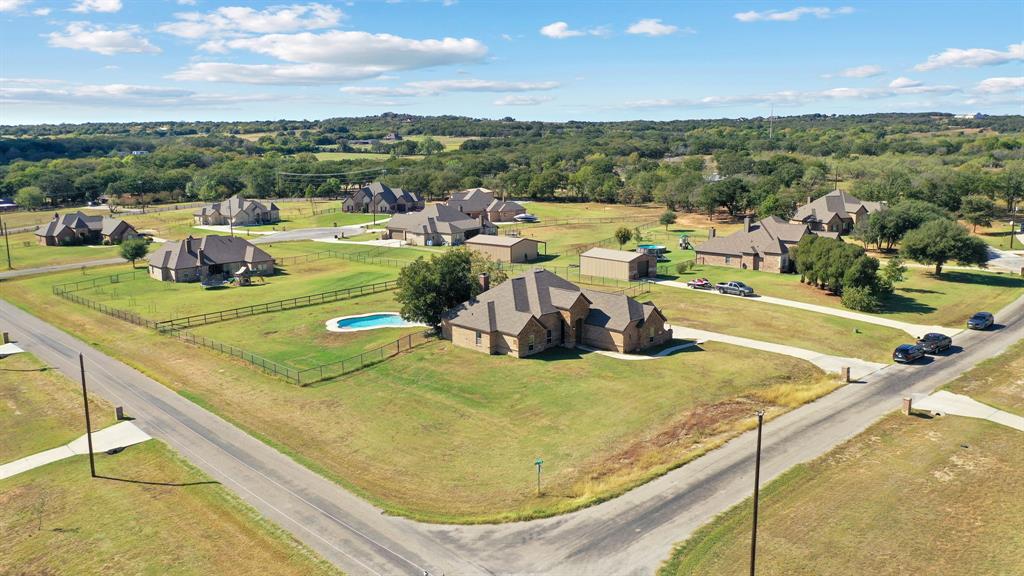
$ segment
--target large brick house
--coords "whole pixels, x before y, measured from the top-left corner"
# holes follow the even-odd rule
[[[251,275],[262,276],[275,274],[275,261],[271,255],[241,237],[211,235],[201,238],[190,237],[184,240],[166,242],[149,256],[149,275],[158,280],[176,282],[205,282],[209,280],[225,279],[232,276],[238,277]]]
[[[866,218],[872,213],[886,209],[886,204],[882,202],[863,201],[845,192],[836,190],[806,204],[798,208],[789,222],[806,225],[812,233],[821,231],[842,234],[850,233],[857,224]]]
[[[402,240],[411,245],[461,245],[468,239],[480,234],[493,234],[497,228],[483,217],[475,219],[443,204],[432,204],[422,211],[394,215],[386,224],[386,238]]]
[[[49,246],[81,244],[117,244],[127,239],[137,238],[138,234],[134,227],[123,220],[101,215],[87,215],[79,211],[74,213],[61,215],[56,212],[50,221],[40,227],[35,231],[39,244]]]
[[[754,223],[749,217],[744,219],[744,228],[728,236],[711,238],[695,248],[698,263],[780,273],[791,271],[790,248],[799,242],[809,231],[807,224],[790,223],[778,217],[772,216]]]
[[[345,199],[341,205],[344,212],[381,213],[403,213],[416,211],[424,209],[424,201],[418,194],[397,188],[391,188],[379,182],[373,182],[354,193]]]
[[[578,345],[623,353],[633,353],[668,342],[672,337],[672,330],[667,325],[667,319],[652,302],[642,303],[628,296],[584,289],[546,270],[537,269],[488,289],[484,275],[485,291],[475,298],[451,309],[442,321],[442,334],[456,345],[489,354],[501,354],[524,357],[558,346],[572,348]]]
[[[202,225],[224,225],[247,226],[276,223],[280,221],[280,215],[278,207],[273,203],[268,206],[258,201],[247,199],[238,196],[234,196],[226,200],[207,205],[194,213],[195,223]]]
[[[451,198],[446,201],[446,205],[456,209],[473,218],[479,218],[483,213],[491,222],[504,222],[513,221],[515,216],[526,213],[526,209],[516,202],[496,199],[493,192],[485,188],[474,188],[452,194]]]

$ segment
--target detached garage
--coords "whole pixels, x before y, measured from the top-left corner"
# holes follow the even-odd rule
[[[509,263],[523,263],[538,259],[540,241],[527,238],[480,234],[469,239],[464,244],[473,250],[489,256],[492,260]]]
[[[580,255],[580,274],[586,276],[593,276],[625,280],[633,280],[657,274],[657,256],[643,253],[602,248],[592,248]]]

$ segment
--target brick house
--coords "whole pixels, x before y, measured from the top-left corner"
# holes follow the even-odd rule
[[[558,346],[573,348],[578,345],[623,353],[633,353],[670,341],[673,335],[665,317],[652,302],[642,303],[628,296],[584,289],[546,270],[537,269],[488,289],[486,275],[482,279],[485,289],[479,296],[450,310],[442,322],[442,335],[456,345],[489,354],[502,354],[524,357]]]
[[[845,192],[837,190],[829,193],[798,208],[789,222],[796,224],[804,224],[813,232],[829,232],[843,234],[851,232],[856,225],[867,218],[870,214],[883,210],[888,206],[883,202],[863,201]]]
[[[226,200],[207,205],[194,213],[195,223],[201,225],[224,225],[247,226],[276,223],[280,221],[280,215],[278,207],[273,203],[268,206],[258,201],[247,199],[238,196],[234,196]]]
[[[79,211],[72,214],[54,214],[53,219],[35,231],[39,244],[49,246],[81,244],[117,244],[127,239],[137,238],[138,234],[134,227],[123,220],[101,215],[87,215]]]
[[[779,273],[792,271],[789,249],[799,242],[804,236],[810,232],[806,224],[791,223],[772,215],[753,224],[749,217],[745,218],[743,229],[728,236],[720,237],[713,237],[695,248],[697,261],[704,264]]]
[[[397,188],[391,188],[379,182],[373,182],[354,193],[345,199],[342,204],[343,212],[382,213],[386,214],[411,212],[424,209],[424,201],[418,194]]]
[[[526,209],[521,205],[515,202],[496,199],[493,192],[485,188],[474,188],[452,194],[445,204],[473,218],[478,218],[482,214],[486,214],[489,221],[496,222],[504,222],[513,221],[515,216],[526,213]]]

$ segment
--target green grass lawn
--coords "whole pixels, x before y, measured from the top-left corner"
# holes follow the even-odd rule
[[[31,354],[23,353],[0,359],[0,464],[63,445],[83,435],[85,427],[81,391],[77,384],[55,371],[48,368]],[[115,422],[112,406],[94,396],[90,400],[91,420],[96,430],[101,429]]]
[[[33,231],[9,235],[9,241],[12,269],[26,269],[59,264],[66,264],[118,257],[118,246],[46,246],[38,244],[38,240]],[[0,270],[8,270],[6,247],[0,243]]]
[[[636,216],[643,217],[649,216],[651,221],[657,221],[664,209],[652,206],[633,206],[618,204],[607,204],[588,202],[554,202],[530,201],[523,204],[528,213],[538,216],[542,221],[547,219],[588,218],[612,218],[626,216],[632,217]]]
[[[725,297],[701,291],[658,286],[641,299],[654,301],[672,323],[695,328],[794,346],[829,354],[879,362],[890,362],[892,350],[900,344],[910,341],[910,336],[900,330],[792,308],[765,304],[738,297]]]
[[[158,440],[151,440],[113,456],[97,454],[97,473],[108,478],[90,479],[86,455],[69,458],[0,481],[0,522],[5,536],[0,540],[0,574],[214,574],[227,573],[338,574],[335,570],[274,525],[262,519],[257,512],[183,460]],[[26,353],[0,360],[0,463],[66,444],[85,433],[79,384],[55,371],[45,369],[40,361]],[[90,399],[93,424],[98,430],[114,423],[112,406],[94,395]]]
[[[1024,250],[1024,244],[1018,240],[1014,239],[1012,248],[1010,245],[1010,226],[1008,221],[1003,221],[999,222],[993,222],[993,226],[989,227],[977,227],[975,234],[989,245],[1001,250]],[[1018,223],[1015,228],[1020,235],[1020,226]],[[968,229],[974,228],[971,225],[967,224]]]
[[[644,366],[595,354],[556,351],[530,359],[489,356],[451,346],[447,341],[429,344],[347,377],[303,388],[263,374],[227,356],[176,341],[142,328],[120,323],[111,331],[111,318],[57,298],[37,296],[51,284],[36,277],[14,281],[7,298],[41,316],[65,318],[65,328],[246,429],[312,469],[331,478],[392,512],[437,521],[507,520],[560,513],[606,499],[704,453],[751,425],[750,412],[765,404],[773,415],[832,390],[838,382],[797,359],[711,343],[702,349],[644,362]],[[533,460],[539,456],[546,460],[544,491],[539,498],[533,493]],[[329,317],[310,308],[310,329]]]
[[[758,541],[758,575],[814,574],[818,575],[987,574],[1018,574],[1024,564],[1024,497],[1024,445],[1019,431],[983,420],[950,416],[928,419],[891,414],[861,434],[810,463],[797,466],[761,490]],[[747,569],[749,558],[751,505],[748,500],[715,519],[677,548],[659,573],[663,576],[738,574]],[[1006,383],[1018,381],[1024,350],[1019,344],[1008,353],[981,365],[948,386],[953,391],[966,392],[1024,414],[1024,388]]]
[[[424,327],[378,329],[344,333],[330,332],[325,329],[325,321],[342,316],[378,312],[398,312],[401,306],[394,300],[394,291],[389,291],[326,304],[221,322],[191,329],[193,333],[225,343],[230,343],[270,360],[299,369],[309,368],[349,358],[390,343],[404,335],[424,331]]]
[[[132,311],[152,320],[160,320],[239,307],[391,280],[397,277],[398,269],[359,263],[335,258],[328,258],[312,262],[289,265],[284,268],[284,272],[265,278],[265,282],[243,287],[235,286],[211,290],[204,289],[197,283],[178,283],[157,281],[141,273],[133,280],[103,285],[78,292],[81,296],[119,309]],[[110,275],[106,269],[93,272],[85,276],[77,272],[47,276],[51,284]]]
[[[920,268],[910,268],[907,280],[897,285],[895,293],[884,302],[881,315],[908,322],[949,326],[961,326],[971,314],[980,310],[997,311],[1024,293],[1024,279],[1010,275],[979,271],[947,270],[937,277],[928,270]],[[678,278],[681,282],[698,277],[707,277],[713,282],[739,280],[748,284],[761,294],[838,308],[842,307],[839,297],[799,282],[799,274],[781,274],[703,265]],[[676,276],[673,268],[670,276]]]

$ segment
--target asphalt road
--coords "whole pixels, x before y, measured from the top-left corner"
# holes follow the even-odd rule
[[[48,273],[92,267],[125,263],[128,261],[119,257],[100,259],[74,263],[44,266],[40,267],[23,269],[16,269],[0,272],[0,280],[26,276],[31,275]]]
[[[91,389],[118,405],[123,405],[145,432],[162,440],[278,524],[350,574],[484,574],[651,574],[667,557],[673,544],[686,538],[695,529],[749,495],[752,485],[754,434],[747,433],[703,457],[615,499],[572,514],[530,522],[482,526],[449,526],[424,524],[384,515],[376,508],[133,369],[1,300],[0,317],[19,345],[70,376],[77,379],[77,351],[84,351]],[[884,414],[899,408],[901,396],[928,392],[961,374],[980,361],[1000,353],[1024,335],[1024,302],[1023,298],[997,314],[1001,327],[990,332],[966,332],[955,337],[953,351],[926,364],[889,367],[765,424],[761,480],[764,484],[794,465],[812,459],[858,433]]]

